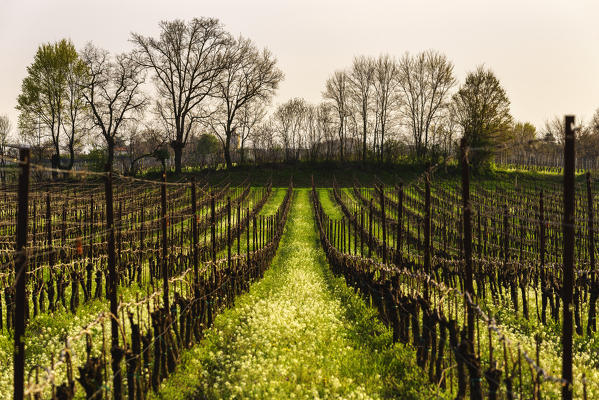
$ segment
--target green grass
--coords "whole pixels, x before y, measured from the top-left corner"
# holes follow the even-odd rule
[[[274,215],[281,204],[284,198],[288,188],[273,188],[270,197],[264,205],[259,214],[265,216],[269,216]]]
[[[187,398],[217,399],[224,398],[378,398],[431,399],[436,395],[416,366],[412,349],[392,344],[390,332],[376,319],[376,311],[367,306],[341,279],[332,276],[317,237],[307,190],[297,190],[287,226],[277,254],[263,280],[253,285],[249,293],[236,300],[236,306],[217,317],[215,325],[207,334],[204,342],[185,354],[183,364],[175,375],[164,383],[157,397],[166,399]]]
[[[330,218],[335,219],[340,219],[344,216],[343,212],[340,207],[336,202],[333,195],[332,190],[327,188],[325,189],[317,189],[318,196],[324,211]]]

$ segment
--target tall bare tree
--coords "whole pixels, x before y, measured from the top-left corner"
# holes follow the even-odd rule
[[[375,72],[374,77],[376,121],[377,131],[380,131],[380,147],[379,160],[383,162],[385,138],[391,118],[391,112],[397,100],[396,89],[398,82],[398,76],[399,68],[396,60],[388,55],[382,55],[377,58],[374,68]]]
[[[399,63],[399,86],[402,97],[402,111],[411,132],[417,156],[421,157],[425,155],[428,149],[429,141],[429,131],[435,119],[440,116],[440,111],[447,106],[450,99],[449,91],[455,85],[456,81],[453,75],[453,64],[442,54],[434,50],[430,50],[413,56],[407,54],[403,56]]]
[[[266,115],[266,111],[265,104],[261,101],[252,101],[254,102],[246,103],[238,112],[239,125],[237,132],[239,136],[240,148],[240,163],[243,164],[246,160],[246,156],[247,142],[252,135],[255,128],[262,122]]]
[[[560,145],[564,145],[564,137],[565,127],[563,119],[557,116],[550,119],[545,121],[544,130],[544,139],[548,142],[556,142]]]
[[[269,102],[284,74],[276,66],[276,59],[268,49],[260,51],[250,39],[240,37],[229,46],[225,54],[226,67],[218,80],[216,95],[218,102],[217,122],[214,131],[222,141],[225,159],[228,168],[232,166],[230,151],[231,140],[233,133],[241,129],[237,113],[248,103],[256,101]]]
[[[123,166],[126,174],[133,176],[137,175],[142,160],[154,157],[160,160],[164,157],[161,153],[168,150],[164,141],[164,137],[156,126],[152,124],[148,124],[140,125],[136,120],[123,126],[123,133],[119,138],[125,146],[127,153],[127,159],[123,161]]]
[[[319,126],[318,121],[318,106],[308,105],[306,112],[305,122],[306,138],[306,145],[308,152],[308,156],[310,161],[316,161],[318,156],[323,136],[322,133],[323,133]]]
[[[161,32],[159,38],[146,37],[136,33],[132,34],[131,40],[137,45],[141,65],[154,71],[153,78],[158,94],[157,112],[169,127],[170,144],[174,152],[175,172],[180,174],[183,149],[187,143],[194,124],[206,116],[203,102],[214,94],[217,78],[226,67],[225,48],[232,42],[230,37],[216,18],[195,18],[187,23],[181,20],[163,21],[159,24]]]
[[[597,109],[594,113],[590,123],[589,126],[593,133],[599,135],[599,109]]]
[[[370,107],[371,95],[375,78],[375,63],[373,59],[363,56],[359,56],[354,58],[352,66],[348,76],[349,90],[352,100],[355,104],[361,118],[362,128],[362,161],[365,162],[367,155],[367,141],[368,119],[368,114]]]
[[[320,149],[321,146],[319,144],[319,151],[318,155],[324,155],[326,160],[330,160],[333,155],[333,142],[335,134],[334,129],[334,117],[333,115],[334,111],[329,102],[322,102],[317,106],[316,113],[316,120],[317,130],[321,139],[325,144],[324,149]],[[324,154],[320,153],[324,152]]]
[[[273,120],[274,119],[270,118],[257,126],[250,134],[254,155],[254,159],[255,163],[261,163],[267,160],[275,160],[274,154],[271,154],[275,146],[275,132]]]
[[[346,121],[351,112],[350,111],[349,96],[348,79],[348,75],[346,71],[337,71],[327,80],[323,94],[324,99],[329,100],[338,117],[338,128],[339,150],[340,160],[344,162],[345,132],[346,134]]]
[[[82,93],[89,106],[94,126],[98,129],[107,146],[107,166],[112,169],[114,158],[114,149],[120,129],[124,122],[132,119],[142,112],[147,103],[147,99],[142,91],[142,85],[145,79],[145,74],[142,66],[135,58],[135,53],[126,53],[111,57],[107,50],[99,49],[89,42],[84,49],[81,56],[88,69],[88,78]]]
[[[2,187],[5,187],[6,181],[6,173],[5,169],[6,163],[5,156],[7,153],[6,149],[8,137],[12,128],[12,125],[7,115],[0,115],[0,176],[2,184]]]
[[[66,147],[69,154],[69,161],[65,168],[70,170],[73,166],[75,157],[75,151],[76,147],[80,146],[88,130],[86,125],[89,121],[87,104],[83,95],[87,77],[87,65],[80,59],[78,58],[69,65],[66,74],[66,83],[65,116],[62,120],[63,128],[66,138]]]
[[[294,98],[280,105],[276,110],[273,116],[274,127],[283,145],[286,161],[298,161],[304,138],[305,123],[307,111],[309,106],[305,100],[301,98]]]

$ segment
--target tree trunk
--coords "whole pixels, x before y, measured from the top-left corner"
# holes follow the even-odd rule
[[[64,169],[69,170],[70,170],[73,168],[74,162],[74,157],[75,159],[74,152],[74,146],[72,142],[70,142],[69,145],[69,161],[67,165],[66,165]]]
[[[114,153],[114,141],[112,138],[108,138],[107,141],[107,163],[106,163],[109,169],[109,171],[113,171]]]
[[[60,158],[59,154],[55,153],[53,153],[51,158],[52,178],[54,180],[58,179],[58,174],[57,169],[59,168],[60,162]]]
[[[224,155],[227,169],[232,167],[232,162],[230,154],[230,136],[231,135],[227,134],[224,146]]]
[[[60,168],[60,150],[59,145],[57,141],[54,141],[54,154],[52,155],[51,162],[51,166],[53,170],[52,173],[52,178],[53,180],[57,179],[58,175],[58,173],[56,170]]]
[[[366,163],[366,154],[367,148],[366,144],[367,138],[367,121],[366,110],[364,106],[363,113],[363,140],[362,157],[362,161]]]
[[[344,160],[344,133],[343,131],[344,127],[343,122],[341,122],[339,130],[339,141],[340,157],[340,161],[343,162]]]
[[[6,180],[5,169],[4,148],[4,144],[0,145],[0,177],[3,191],[6,187]]]
[[[381,133],[380,152],[380,162],[382,163],[384,160],[384,141],[385,129],[384,124],[381,124]]]
[[[181,174],[182,168],[182,151],[184,146],[182,142],[178,140],[175,140],[171,142],[171,148],[173,149],[174,153],[175,174],[177,175]]]

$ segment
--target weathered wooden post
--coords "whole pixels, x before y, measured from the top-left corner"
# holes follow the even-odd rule
[[[111,322],[111,364],[113,376],[113,393],[114,399],[120,400],[122,397],[122,380],[120,363],[122,356],[122,352],[119,347],[118,302],[117,291],[118,279],[116,267],[115,240],[114,221],[113,198],[112,173],[110,165],[106,164],[105,189],[106,211],[106,221],[108,232],[108,271],[109,275],[108,284],[108,291],[110,304]]]
[[[472,246],[472,231],[470,193],[470,181],[468,152],[469,150],[465,136],[461,140],[462,187],[463,217],[463,225],[465,273],[465,292],[474,300],[475,296],[473,285]],[[467,333],[468,351],[472,356],[469,363],[470,379],[470,396],[471,400],[482,400],[482,395],[480,377],[479,361],[474,354],[475,311],[470,301],[467,304]]]
[[[562,297],[563,304],[562,313],[563,318],[562,325],[562,378],[568,383],[562,387],[562,400],[571,400],[573,395],[572,346],[573,324],[572,320],[574,277],[574,255],[575,237],[574,233],[575,197],[575,132],[573,128],[574,122],[574,116],[565,116],[564,172],[564,216],[562,224],[563,230],[563,274]]]
[[[590,274],[591,285],[588,316],[587,331],[587,335],[590,336],[596,329],[596,303],[599,292],[599,288],[597,282],[597,275],[595,271],[595,262],[594,227],[594,221],[593,198],[591,188],[591,176],[589,171],[586,175],[588,218],[588,247],[591,276]]]
[[[431,207],[430,184],[430,176],[428,170],[425,174],[425,212],[424,241],[425,241],[424,258],[425,270],[427,274],[431,274],[431,259],[430,252],[431,240],[430,236],[431,224]],[[425,287],[428,289],[428,286]]]
[[[396,258],[395,263],[399,266],[402,260],[402,248],[403,208],[403,185],[401,182],[397,191],[397,198],[398,196],[397,203],[397,222],[396,245]]]
[[[192,213],[192,227],[193,253],[194,275],[194,284],[197,292],[197,288],[199,276],[199,266],[198,243],[198,223],[197,208],[196,181],[194,176],[191,185],[191,191]]]
[[[384,190],[382,186],[380,189],[380,204],[381,210],[382,228],[383,250],[383,264],[387,264],[387,248],[386,225],[385,202]]]
[[[472,258],[472,245],[471,216],[469,182],[470,177],[469,170],[468,147],[465,138],[462,138],[461,143],[462,188],[463,226],[463,231],[464,243],[463,243],[465,267],[465,290],[472,296],[474,296],[473,281]],[[473,342],[474,336],[474,310],[468,307],[467,327],[469,340]]]
[[[539,210],[540,252],[540,268],[541,292],[542,298],[541,321],[544,326],[546,323],[546,309],[548,297],[546,286],[547,284],[545,276],[545,228],[544,207],[543,192],[541,189],[539,196]]]
[[[216,263],[216,232],[215,209],[215,200],[214,195],[211,195],[211,220],[210,218],[211,224],[211,250],[212,248],[211,254],[213,263]]]
[[[169,313],[169,289],[168,282],[169,278],[168,274],[167,247],[167,220],[166,209],[167,205],[166,192],[166,170],[163,169],[161,191],[161,213],[162,235],[162,268],[163,290],[163,302],[167,313]]]
[[[15,265],[15,286],[16,290],[15,297],[14,360],[13,359],[14,375],[14,391],[13,398],[16,400],[23,400],[24,394],[25,346],[22,337],[25,332],[26,319],[25,318],[26,302],[28,301],[26,295],[27,273],[27,256],[26,249],[28,229],[28,209],[30,160],[30,149],[26,148],[21,148],[19,152],[19,158],[21,171],[19,176],[18,189],[18,208],[16,232]]]
[[[228,268],[231,268],[231,199],[229,195],[227,198],[227,253],[227,264]]]

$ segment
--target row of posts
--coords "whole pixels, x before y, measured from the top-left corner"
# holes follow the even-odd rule
[[[564,174],[563,262],[562,311],[562,379],[569,384],[562,386],[562,400],[572,400],[572,356],[574,269],[575,151],[574,116],[565,116]],[[22,148],[19,155],[21,172],[19,176],[18,191],[18,208],[15,256],[15,279],[16,295],[14,342],[14,400],[24,400],[24,387],[25,351],[23,337],[25,330],[25,312],[27,273],[27,262],[26,245],[28,230],[28,205],[30,161],[30,149]],[[119,345],[117,312],[118,308],[117,289],[118,278],[116,269],[112,171],[107,167],[105,179],[106,211],[106,221],[108,228],[108,251],[109,295],[111,319],[111,346],[114,398],[122,399],[122,380],[120,365],[123,353]],[[467,142],[463,137],[461,147],[463,226],[465,273],[465,290],[474,298],[472,255],[472,234],[470,194],[470,168]],[[163,172],[161,189],[163,301],[167,310],[169,301],[167,257],[166,178],[166,172]],[[425,266],[426,272],[430,274],[430,177],[427,172],[425,176],[425,221],[424,232]],[[475,310],[469,305],[467,312],[467,333],[470,345],[474,344]],[[194,216],[192,224],[194,248],[194,270],[196,278],[198,265],[197,242],[198,237],[197,222]],[[211,240],[213,245],[212,260],[216,259],[214,219],[214,198],[211,202],[212,218]],[[478,389],[480,385],[471,384],[471,399],[482,399],[482,394]],[[386,224],[383,222],[383,261],[387,263]],[[401,261],[401,229],[398,223],[397,248],[396,257]],[[591,265],[594,265],[594,242],[591,230],[589,245]],[[589,191],[589,227],[593,230],[592,198]],[[384,192],[381,190],[381,216],[385,222],[385,205]],[[192,184],[192,192],[193,216],[196,212],[196,201],[195,184]],[[401,222],[402,203],[403,197],[400,189],[398,218]],[[541,226],[543,231],[542,197],[541,199]],[[227,218],[230,222],[231,212],[229,201]],[[231,250],[229,245],[227,258],[231,258]],[[228,234],[228,243],[231,239],[229,227]],[[541,263],[543,263],[543,251],[541,251]],[[587,176],[587,187],[591,184]]]

